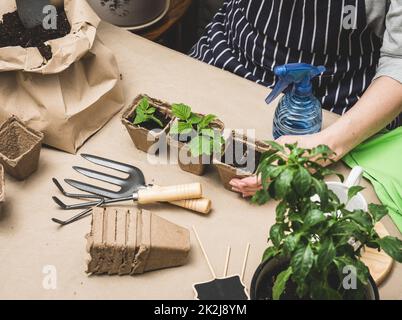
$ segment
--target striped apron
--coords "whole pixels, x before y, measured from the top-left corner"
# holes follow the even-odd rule
[[[191,50],[190,56],[271,88],[275,85],[277,80],[273,72],[275,66],[288,63],[301,62],[316,65],[324,65],[328,70],[313,81],[316,96],[321,102],[324,108],[342,115],[355,104],[370,84],[376,72],[379,59],[382,42],[368,26],[366,19],[365,0],[227,0],[206,29],[206,33]],[[391,125],[395,127],[401,124],[398,118]],[[347,6],[353,6],[354,10],[349,12]],[[345,28],[345,20],[348,24]]]

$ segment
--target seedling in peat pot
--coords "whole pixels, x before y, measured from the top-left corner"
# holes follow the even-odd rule
[[[222,122],[218,120],[216,116],[211,114],[204,115],[193,113],[190,107],[184,104],[174,104],[172,107],[172,113],[177,118],[173,123],[170,129],[170,136],[175,140],[179,142],[179,150],[183,149],[187,152],[180,153],[179,160],[180,167],[185,171],[191,172],[199,175],[203,174],[206,164],[211,164],[212,154],[221,152],[224,140],[222,136],[222,132],[224,126]],[[185,159],[182,158],[186,155]]]

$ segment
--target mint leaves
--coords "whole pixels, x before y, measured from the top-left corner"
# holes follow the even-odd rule
[[[163,128],[163,123],[157,118],[154,115],[157,110],[155,107],[151,106],[147,97],[143,97],[139,103],[136,109],[136,116],[133,122],[134,125],[138,125],[143,123],[145,122],[152,121],[156,123],[159,127]]]

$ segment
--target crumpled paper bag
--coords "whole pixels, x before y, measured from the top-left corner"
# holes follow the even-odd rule
[[[62,38],[48,41],[52,49],[52,57],[49,61],[45,60],[36,48],[8,47],[0,48],[0,123],[12,115],[19,116],[28,126],[45,134],[45,144],[61,150],[73,153],[91,136],[105,125],[122,107],[124,103],[123,93],[120,84],[120,74],[114,55],[96,36],[96,31],[100,20],[85,0],[65,0],[65,11],[72,28],[71,33]],[[0,10],[0,16],[16,10],[15,0],[3,0]]]

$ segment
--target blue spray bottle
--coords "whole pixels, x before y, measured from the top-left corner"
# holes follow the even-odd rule
[[[293,84],[293,86],[280,101],[275,113],[273,125],[273,137],[277,140],[280,136],[287,135],[303,135],[315,133],[321,131],[322,125],[322,111],[321,104],[313,94],[313,90],[311,80],[315,77],[326,71],[325,67],[321,66],[316,67],[309,64],[299,63],[295,63],[276,67],[273,72],[279,77],[279,81],[271,93],[266,99],[266,103],[269,104],[274,100],[286,89]]]

